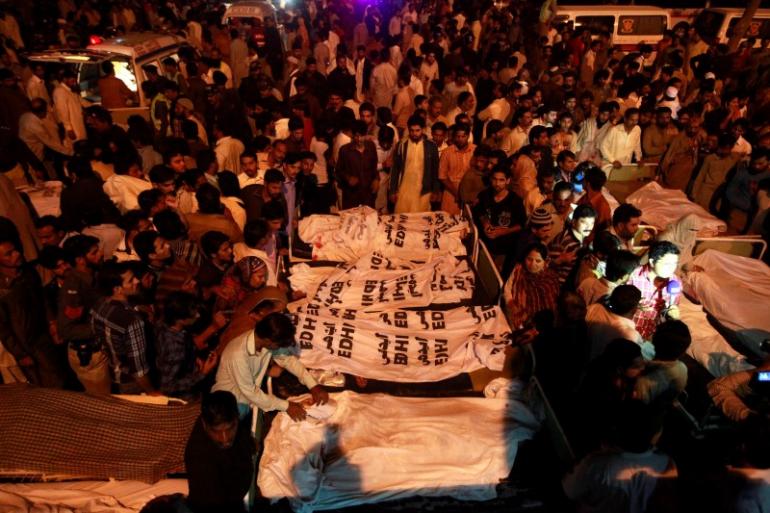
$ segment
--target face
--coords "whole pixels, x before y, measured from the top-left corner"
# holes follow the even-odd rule
[[[568,173],[572,173],[576,167],[577,163],[576,159],[572,157],[566,157],[562,162],[560,165],[561,169]]]
[[[666,279],[673,277],[679,262],[679,255],[668,253],[652,263],[652,268],[656,275],[661,278]]]
[[[568,131],[572,128],[573,122],[572,118],[567,117],[563,117],[559,122],[559,127],[564,131]]]
[[[552,231],[553,223],[541,226],[533,227],[532,226],[531,230],[535,237],[542,241],[547,239]]]
[[[375,117],[373,112],[366,110],[364,110],[360,112],[360,119],[365,122],[367,126],[369,126],[373,125],[375,121]]]
[[[532,123],[532,113],[528,111],[527,111],[522,114],[522,115],[519,122],[520,126],[523,128],[529,127]]]
[[[161,237],[157,237],[154,243],[154,252],[150,255],[150,259],[162,261],[169,259],[172,255],[170,246],[166,240]]]
[[[490,180],[490,184],[493,190],[498,193],[503,191],[508,187],[509,181],[508,177],[504,173],[496,172],[491,175]]]
[[[91,266],[96,266],[100,265],[103,261],[104,255],[98,244],[92,247],[85,256],[86,263]]]
[[[575,109],[577,105],[577,99],[575,98],[571,98],[567,100],[565,105],[567,109],[571,111]]]
[[[445,141],[446,137],[446,132],[443,130],[435,130],[435,129],[431,131],[431,133],[433,142],[439,147],[442,146]]]
[[[763,157],[752,160],[750,166],[753,174],[758,174],[762,173],[768,169],[769,162],[766,157]]]
[[[22,262],[22,258],[21,254],[11,242],[0,243],[0,267],[14,269],[18,268]]]
[[[360,133],[353,133],[352,136],[352,141],[355,145],[361,147],[364,143],[365,139],[365,135]]]
[[[56,262],[56,266],[53,270],[54,275],[58,278],[63,278],[65,273],[71,268],[70,264],[64,260],[60,260]]]
[[[421,126],[417,125],[413,125],[408,127],[410,141],[417,142],[422,139],[422,134],[423,130]]]
[[[553,204],[558,214],[563,215],[569,211],[572,193],[568,190],[562,191],[558,194],[554,194],[553,199]]]
[[[266,282],[266,270],[263,266],[263,268],[251,274],[249,281],[249,286],[254,289],[258,289],[264,286]]]
[[[215,444],[219,449],[229,449],[233,444],[237,433],[238,425],[238,421],[234,420],[233,422],[220,424],[209,426],[204,422],[203,424],[204,430],[207,435]]]
[[[276,232],[280,230],[283,224],[283,220],[281,219],[276,219],[274,220],[267,220],[268,227],[271,232]]]
[[[625,118],[624,122],[626,129],[630,129],[638,125],[639,121],[639,114],[631,114]]]
[[[454,137],[454,143],[459,149],[463,149],[468,146],[469,135],[466,131],[456,131]]]
[[[584,238],[589,236],[593,230],[595,223],[595,218],[591,217],[585,217],[578,219],[575,223],[574,231]]]
[[[534,141],[535,145],[542,146],[549,146],[550,144],[550,140],[547,131],[545,131],[541,133],[541,135]]]
[[[295,141],[299,142],[303,140],[304,136],[304,129],[298,129],[291,131],[290,137]]]
[[[302,173],[306,175],[311,175],[315,164],[315,160],[311,158],[302,159],[300,167]]]
[[[602,123],[606,123],[610,118],[610,111],[600,111],[598,115],[598,120]]]
[[[215,254],[215,258],[221,262],[231,262],[233,259],[233,250],[232,246],[230,242],[224,242],[219,248]]]
[[[342,97],[338,95],[331,95],[328,100],[329,106],[332,108],[336,110],[340,108],[342,106],[343,102]]]
[[[292,164],[284,163],[283,170],[285,177],[290,180],[294,180],[300,171],[300,163],[299,161]]]
[[[134,296],[138,293],[139,287],[140,282],[134,274],[133,271],[127,271],[120,276],[122,281],[121,286],[122,292],[125,296],[129,297]]]
[[[44,226],[37,229],[37,234],[42,246],[58,246],[61,241],[62,237],[62,233],[55,230],[53,226]]]
[[[618,225],[616,230],[619,236],[624,239],[627,240],[633,237],[636,233],[639,227],[641,220],[638,216],[630,219],[627,223],[621,223]]]
[[[241,169],[248,177],[253,178],[257,176],[258,172],[258,163],[256,159],[251,156],[241,157]]]
[[[537,273],[542,272],[545,266],[545,260],[542,256],[539,251],[535,250],[531,250],[526,256],[524,262],[525,267],[527,271],[534,274]]]
[[[285,144],[276,144],[271,150],[272,160],[278,164],[282,164],[286,156],[287,152],[287,148]]]
[[[182,155],[174,155],[170,160],[168,166],[173,169],[176,174],[182,174],[186,169],[184,158]]]
[[[282,192],[282,187],[280,182],[267,183],[265,189],[269,197],[273,199],[277,199],[281,196]]]
[[[540,179],[540,185],[542,192],[547,193],[551,193],[555,185],[555,178],[552,176],[547,176]]]
[[[438,117],[441,113],[443,109],[443,102],[439,101],[435,101],[430,104],[429,109],[429,113],[433,118]]]

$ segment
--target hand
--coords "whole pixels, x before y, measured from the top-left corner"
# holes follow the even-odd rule
[[[346,181],[350,187],[355,187],[359,182],[359,178],[356,176],[349,176]]]
[[[70,139],[74,140],[77,138],[76,133],[72,130],[68,130],[66,133],[67,137]]]
[[[317,385],[310,390],[313,400],[313,404],[325,404],[328,402],[329,398],[328,392],[320,385]]]
[[[301,421],[306,418],[307,414],[304,408],[301,404],[294,402],[290,402],[286,412],[292,420],[297,421]]]
[[[229,321],[227,317],[223,312],[220,311],[215,313],[212,319],[212,326],[218,330],[225,327]]]
[[[616,160],[612,164],[613,168],[618,169],[622,167],[622,163]]]
[[[26,367],[31,367],[35,365],[34,361],[31,357],[27,356],[22,358],[18,361],[19,366]]]
[[[666,317],[669,319],[675,320],[679,320],[680,318],[680,312],[678,306],[674,305],[667,310]]]
[[[207,375],[217,366],[218,356],[216,352],[212,352],[205,361],[198,359],[199,365],[199,369],[202,374]]]
[[[196,288],[197,282],[193,279],[188,279],[188,280],[184,282],[180,289],[185,292],[191,293],[195,293],[196,292]]]

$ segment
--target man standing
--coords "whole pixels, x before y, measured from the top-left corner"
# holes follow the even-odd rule
[[[248,76],[249,72],[249,53],[247,44],[240,35],[237,29],[231,29],[230,34],[231,39],[230,46],[230,65],[233,75],[234,87],[238,88],[242,79]]]
[[[459,186],[463,176],[469,168],[475,146],[469,143],[470,130],[468,126],[463,124],[456,124],[454,128],[454,134],[453,145],[448,147],[441,157],[439,165],[439,179],[444,186],[444,190],[441,205],[441,209],[451,214],[460,214],[460,208],[458,200]]]
[[[66,70],[63,74],[61,83],[53,90],[53,97],[54,105],[57,117],[64,127],[66,137],[72,141],[76,141],[86,139],[87,135],[83,113],[83,107],[80,96],[73,90],[77,84],[77,76],[73,70]]]
[[[380,56],[380,63],[372,69],[370,90],[375,107],[385,107],[390,108],[392,100],[397,88],[398,74],[396,68],[390,63],[388,49],[383,49]]]
[[[440,183],[438,177],[439,158],[437,146],[431,141],[427,140],[423,134],[424,120],[421,116],[413,115],[408,119],[408,137],[398,142],[393,155],[393,165],[390,175],[390,190],[395,191],[391,196],[391,202],[395,204],[395,213],[409,213],[430,211],[430,201],[432,193],[437,195],[440,190]]]
[[[618,169],[624,166],[632,163],[632,158],[636,158],[637,163],[641,161],[642,157],[641,144],[641,130],[638,126],[639,120],[639,110],[636,108],[630,108],[625,111],[623,123],[615,126],[610,129],[607,135],[602,141],[600,145],[600,150],[602,157],[603,169],[608,175],[611,169]]]
[[[287,316],[281,313],[271,313],[259,322],[254,329],[243,333],[228,344],[222,355],[213,390],[231,392],[236,398],[240,415],[242,419],[251,407],[256,407],[263,411],[285,411],[294,421],[303,420],[306,416],[306,411],[302,404],[281,399],[261,391],[261,385],[271,361],[293,374],[309,389],[315,404],[328,402],[328,394],[313,378],[294,353],[295,343],[295,327]]]
[[[374,143],[366,138],[367,127],[363,121],[357,120],[353,123],[352,134],[352,142],[346,144],[340,148],[337,164],[337,177],[339,181],[339,186],[342,191],[342,208],[347,209],[362,205],[373,207],[379,185],[379,175],[377,169],[377,151]]]
[[[243,498],[248,491],[254,478],[253,458],[256,448],[249,430],[239,424],[238,405],[233,394],[226,391],[217,391],[203,397],[201,408],[201,414],[193,429],[185,449],[185,467],[188,475],[189,491],[187,506],[195,513],[210,513],[221,511],[236,513],[245,513]]]
[[[671,110],[667,107],[658,107],[656,110],[656,116],[655,123],[650,125],[644,130],[642,138],[642,148],[645,158],[652,159],[659,161],[679,132],[677,128],[671,121]]]

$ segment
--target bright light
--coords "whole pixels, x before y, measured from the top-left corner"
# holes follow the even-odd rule
[[[100,36],[96,35],[91,35],[89,38],[89,44],[92,45],[96,45],[100,44],[104,41],[103,40]]]

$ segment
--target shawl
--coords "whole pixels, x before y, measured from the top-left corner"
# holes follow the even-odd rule
[[[517,329],[531,319],[537,313],[543,310],[554,310],[560,287],[559,278],[556,272],[547,267],[539,273],[535,274],[528,272],[523,264],[518,264],[514,269],[505,285],[504,295],[510,322],[513,329]]]

